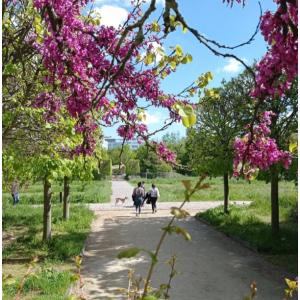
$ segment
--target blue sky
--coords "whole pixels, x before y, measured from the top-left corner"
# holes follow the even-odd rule
[[[233,7],[228,6],[220,0],[178,0],[180,11],[189,25],[195,28],[202,34],[223,44],[230,45],[235,45],[248,40],[255,30],[259,16],[259,6],[257,1],[246,1],[245,8],[235,3]],[[183,33],[179,28],[177,31],[170,34],[167,39],[164,48],[180,44],[185,52],[192,54],[193,58],[193,63],[180,66],[177,71],[165,79],[161,85],[164,91],[175,94],[179,92],[198,77],[202,73],[209,71],[213,72],[214,78],[209,87],[217,87],[223,79],[227,80],[239,74],[243,69],[241,65],[232,59],[225,59],[214,55],[202,45],[189,33]],[[130,0],[95,0],[95,6],[101,16],[102,23],[115,26],[124,21],[128,12],[130,11]],[[259,32],[252,44],[236,49],[233,53],[250,64],[255,60],[259,60],[266,50],[266,44]],[[161,127],[165,119],[168,115],[168,112],[162,109],[149,109],[148,116],[148,126],[151,132]],[[166,132],[179,132],[180,136],[185,136],[185,127],[180,123],[171,125],[167,131],[157,134],[154,138],[159,140]],[[262,3],[262,10],[275,10],[275,5],[272,0],[264,0]],[[104,128],[104,136],[117,137],[116,130],[117,126],[110,128]],[[157,11],[153,17],[158,16],[161,12],[163,8],[163,0],[158,0]]]

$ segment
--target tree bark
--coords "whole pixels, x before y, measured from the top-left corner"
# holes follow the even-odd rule
[[[63,219],[67,220],[68,218],[69,220],[69,210],[70,204],[69,200],[70,188],[69,181],[69,177],[65,176],[64,179],[64,186],[63,203]]]
[[[44,180],[44,205],[43,224],[43,241],[50,240],[51,238],[51,198],[52,194],[51,189],[51,184],[49,181],[48,177],[46,176]]]
[[[279,234],[279,205],[278,186],[278,180],[279,182],[278,175],[278,170],[276,165],[274,165],[270,168],[271,178],[271,222],[272,232],[275,236]]]
[[[229,189],[228,176],[228,172],[225,172],[223,175],[224,191],[224,213],[227,214],[229,213],[228,209],[229,195]]]

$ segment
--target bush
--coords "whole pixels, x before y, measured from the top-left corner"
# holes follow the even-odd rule
[[[139,174],[140,172],[140,167],[139,160],[133,159],[132,159],[128,161],[126,165],[126,176]]]
[[[94,179],[97,180],[105,179],[108,175],[109,178],[112,174],[112,160],[110,159],[106,159],[108,160],[103,160],[101,161],[99,170],[94,170],[93,173]]]

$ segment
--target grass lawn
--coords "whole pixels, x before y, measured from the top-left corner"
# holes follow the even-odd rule
[[[221,231],[225,233],[245,241],[251,246],[264,255],[270,261],[297,276],[298,233],[297,212],[297,192],[295,186],[291,186],[290,191],[284,188],[287,183],[280,183],[280,236],[276,237],[272,234],[270,222],[271,216],[270,200],[264,197],[260,197],[253,199],[253,203],[248,207],[230,207],[230,215],[223,215],[223,207],[212,209],[197,215],[205,220]]]
[[[229,179],[230,196],[230,200],[250,200],[254,201],[259,200],[265,200],[267,208],[269,206],[270,188],[270,184],[267,184],[263,181],[254,181],[249,183],[244,180]],[[184,188],[181,181],[183,179],[189,179],[195,184],[198,178],[196,177],[183,177],[181,178],[176,178],[172,179],[168,178],[159,178],[146,180],[139,178],[130,180],[131,185],[135,185],[140,181],[145,181],[146,190],[148,191],[153,183],[158,187],[161,196],[159,200],[163,202],[170,201],[182,201],[184,198]],[[222,178],[212,178],[204,181],[210,184],[210,188],[199,191],[192,196],[191,201],[208,201],[223,200],[223,183]],[[295,195],[296,191],[294,183],[290,182],[280,182],[280,193],[291,199],[295,199]]]
[[[81,181],[74,181],[71,183],[70,194],[70,201],[73,203],[101,203],[110,201],[111,191],[111,182],[107,180],[102,180],[100,181],[83,182]],[[27,187],[28,188],[23,187],[20,192],[20,202],[23,204],[43,204],[43,186],[41,181],[36,183]],[[52,184],[52,193],[53,191],[52,202],[55,203],[59,203],[59,195],[60,191],[63,191],[63,186],[58,183]],[[12,197],[10,193],[3,193],[2,198],[3,204],[12,203]]]
[[[3,266],[3,274],[6,275],[12,274],[13,279],[3,284],[3,299],[14,299],[17,288],[27,269],[26,262],[35,256],[39,256],[39,261],[34,269],[34,274],[30,276],[26,279],[21,299],[49,300],[65,299],[65,293],[70,285],[74,280],[74,274],[75,264],[73,261],[74,256],[79,255],[82,249],[85,240],[89,231],[91,222],[93,218],[93,213],[84,207],[80,206],[76,206],[70,208],[70,218],[67,222],[62,220],[62,209],[61,205],[53,206],[52,215],[52,240],[46,243],[42,242],[42,219],[43,211],[42,207],[34,208],[28,205],[18,205],[14,207],[10,205],[4,205],[3,210],[3,229],[4,233]]]

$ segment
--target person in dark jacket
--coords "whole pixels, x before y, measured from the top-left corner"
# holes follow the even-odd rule
[[[140,182],[139,181],[138,185],[133,191],[132,197],[134,201],[134,205],[136,209],[136,216],[140,215],[141,211],[141,208],[145,194],[145,192],[143,188],[142,187],[142,183]]]

